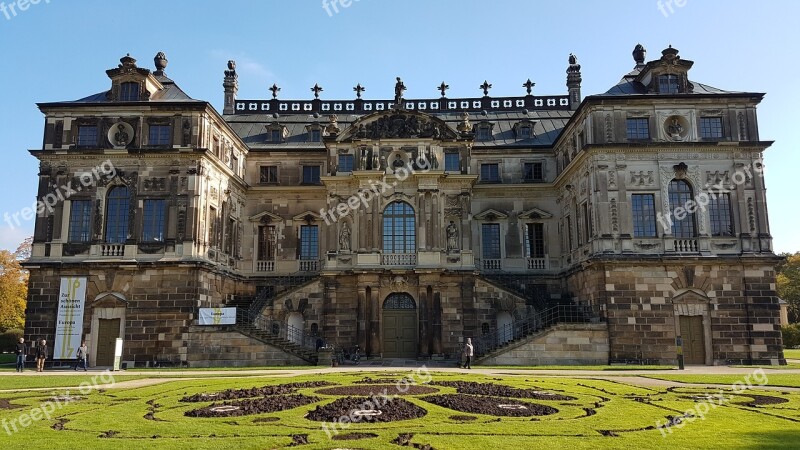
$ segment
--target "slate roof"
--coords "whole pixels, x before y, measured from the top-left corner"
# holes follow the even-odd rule
[[[187,94],[171,79],[163,75],[154,76],[165,87],[151,95],[149,102],[188,102],[205,103],[204,101],[193,99]],[[85,104],[112,103],[107,97],[108,91],[103,91],[80,99],[71,101],[53,102],[51,103],[70,104]],[[143,104],[149,101],[142,101]]]
[[[648,94],[646,86],[636,81],[635,80],[644,66],[637,66],[633,71],[627,74],[621,79],[619,83],[614,86],[604,93],[595,95],[597,97],[623,96],[638,95],[644,95]],[[727,91],[690,80],[694,87],[693,92],[683,95],[706,95],[741,94],[744,92]]]

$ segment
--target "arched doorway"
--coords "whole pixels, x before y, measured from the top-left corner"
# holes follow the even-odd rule
[[[417,354],[417,314],[415,300],[407,293],[395,293],[388,295],[383,304],[383,324],[382,328],[383,356],[389,358],[414,358]]]
[[[497,344],[501,345],[513,339],[514,334],[513,325],[513,319],[510,313],[505,311],[497,313]]]
[[[304,326],[304,320],[302,314],[298,312],[293,312],[288,315],[287,320],[287,340],[297,344],[303,344],[303,337],[302,337]]]

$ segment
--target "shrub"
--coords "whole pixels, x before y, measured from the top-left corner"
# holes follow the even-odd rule
[[[0,334],[0,351],[6,351],[10,352],[14,350],[14,346],[19,340],[23,335],[23,330],[19,329],[10,329]]]
[[[782,331],[783,341],[784,348],[794,348],[800,346],[800,324],[794,324],[782,327]]]

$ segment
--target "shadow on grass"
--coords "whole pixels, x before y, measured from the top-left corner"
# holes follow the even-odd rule
[[[796,423],[787,423],[787,427],[792,430],[764,432],[757,431],[746,434],[747,440],[752,442],[745,442],[733,448],[738,449],[797,449],[800,444],[800,428]]]

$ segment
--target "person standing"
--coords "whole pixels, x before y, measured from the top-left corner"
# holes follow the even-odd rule
[[[464,361],[464,368],[471,369],[471,360],[474,353],[474,349],[471,340],[471,338],[467,338],[466,342],[464,346],[462,354]]]
[[[47,357],[47,344],[45,339],[42,339],[36,349],[37,372],[43,372],[44,368],[44,364]]]
[[[81,345],[78,349],[76,354],[78,360],[74,370],[77,371],[79,366],[82,364],[84,371],[87,371],[87,364],[88,348],[85,341],[82,341]]]
[[[24,338],[20,338],[18,342],[15,347],[16,363],[16,372],[23,372],[24,368],[25,360],[27,356],[28,350]]]

